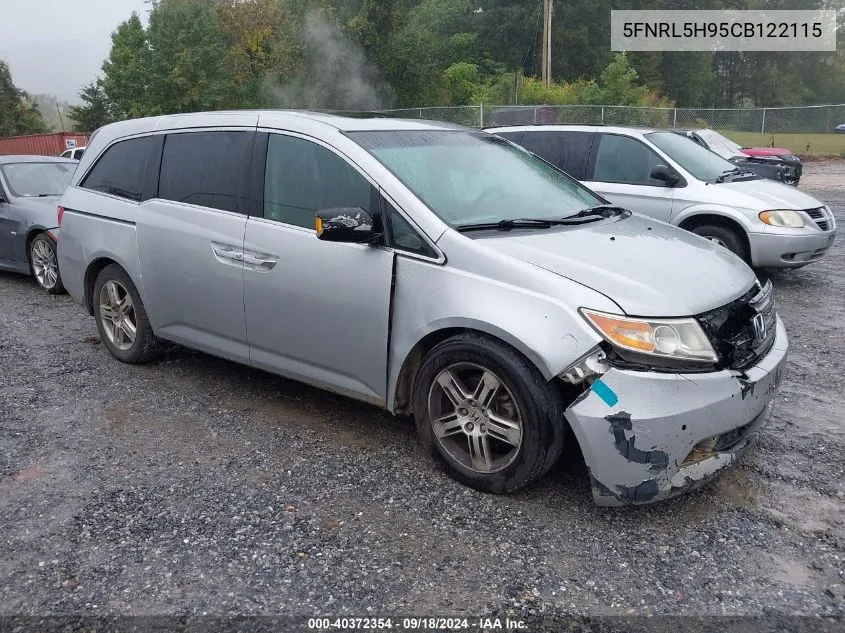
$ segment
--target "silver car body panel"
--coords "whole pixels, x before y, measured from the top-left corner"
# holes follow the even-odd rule
[[[836,230],[835,220],[829,210],[824,211],[827,229],[823,229],[815,220],[804,213],[805,226],[801,228],[780,228],[765,224],[759,218],[759,213],[766,210],[789,210],[802,211],[825,208],[825,204],[794,187],[767,179],[746,180],[720,183],[705,182],[698,179],[648,139],[647,134],[664,130],[609,126],[544,125],[540,126],[516,126],[486,129],[493,134],[523,131],[562,131],[616,134],[636,139],[646,145],[682,176],[686,182],[685,186],[667,187],[633,184],[584,181],[586,186],[614,203],[659,220],[678,226],[696,216],[712,215],[721,216],[735,222],[745,230],[751,247],[751,262],[757,268],[795,268],[820,259],[833,243]]]
[[[67,290],[90,308],[90,290],[98,261],[113,260],[125,269],[139,291],[157,336],[398,411],[407,411],[407,385],[400,384],[420,345],[430,336],[457,329],[483,332],[513,346],[534,364],[547,381],[553,380],[600,345],[601,338],[579,313],[580,308],[653,317],[688,316],[725,305],[748,292],[756,278],[737,258],[673,227],[638,216],[607,219],[577,227],[556,227],[543,231],[458,233],[441,220],[403,183],[344,133],[354,130],[429,130],[462,129],[439,123],[377,119],[351,119],[304,113],[238,113],[175,116],[123,122],[102,128],[92,139],[62,204],[66,208],[59,240],[59,262]],[[115,141],[142,134],[235,127],[303,137],[332,149],[376,186],[432,247],[435,257],[420,256],[385,247],[319,241],[313,230],[263,219],[158,199],[138,203],[81,188],[79,183],[100,155]],[[690,440],[715,428],[707,402],[727,413],[724,424],[745,424],[751,408],[732,397],[741,378],[730,372],[690,375],[611,370],[604,377],[635,420],[661,420],[666,434],[687,423]],[[619,465],[604,412],[588,390],[566,413],[594,475],[605,487],[636,486],[642,469]],[[771,398],[770,388],[757,390],[760,403]],[[645,424],[639,434],[654,433],[655,422]],[[668,400],[648,403],[645,392]],[[761,363],[758,382],[763,383],[767,371]],[[683,443],[673,442],[667,450],[683,450]],[[684,266],[668,267],[668,261],[683,261]]]
[[[691,234],[677,230],[643,216],[634,215],[627,219],[600,223],[586,230],[522,233],[503,237],[499,234],[483,240],[506,254],[578,281],[610,297],[629,315],[670,317],[695,315],[729,302],[746,291],[755,281],[754,273],[741,261],[725,249],[711,243],[702,246],[700,239]],[[667,262],[681,262],[692,270],[708,271],[696,278],[697,293],[678,292],[677,278],[667,272]],[[650,253],[650,257],[643,257],[643,251]],[[635,268],[638,275],[630,275]]]
[[[389,322],[394,254],[392,250],[357,244],[324,243],[316,239],[315,231],[250,217],[246,230],[245,253],[266,264],[244,264],[242,302],[246,309],[246,324],[250,338],[250,358],[253,365],[381,405],[385,404]]]

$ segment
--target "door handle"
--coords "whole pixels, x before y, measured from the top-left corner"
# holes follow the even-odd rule
[[[271,270],[277,264],[278,260],[274,258],[266,258],[258,257],[248,254],[242,254],[242,261],[247,264]]]
[[[228,247],[223,245],[212,244],[212,248],[215,255],[221,258],[234,260],[239,262],[243,260],[243,252],[236,250],[232,247]]]

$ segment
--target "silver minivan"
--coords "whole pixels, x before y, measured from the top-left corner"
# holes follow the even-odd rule
[[[756,268],[798,268],[822,258],[834,242],[836,225],[832,212],[824,203],[793,187],[758,176],[685,137],[667,130],[609,126],[544,125],[497,128],[487,130],[517,143],[571,175],[609,200],[634,211],[686,229],[727,248]]]
[[[566,441],[579,443],[598,504],[650,503],[702,484],[749,449],[767,419],[788,351],[785,330],[775,311],[771,285],[761,286],[751,269],[728,251],[681,230],[612,206],[560,171],[507,141],[486,133],[434,122],[351,118],[280,111],[196,114],[127,121],[102,128],[91,142],[60,205],[59,262],[66,289],[94,315],[105,347],[119,360],[134,364],[152,359],[164,339],[369,402],[397,414],[414,414],[419,436],[454,478],[480,490],[503,494],[541,478],[557,460]]]

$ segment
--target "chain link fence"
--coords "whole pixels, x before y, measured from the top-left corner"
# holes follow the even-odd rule
[[[575,124],[641,126],[663,128],[708,128],[721,131],[742,144],[772,146],[777,142],[797,152],[833,154],[845,156],[845,134],[836,134],[836,127],[845,123],[845,104],[834,105],[745,109],[687,108],[652,108],[620,106],[574,105],[546,106],[470,106],[413,108],[378,111],[385,116],[443,121],[470,127],[483,128],[514,125]]]

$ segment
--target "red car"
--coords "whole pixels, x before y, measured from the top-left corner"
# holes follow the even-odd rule
[[[750,156],[769,156],[782,157],[793,156],[793,154],[790,150],[782,148],[766,147],[752,147],[750,148],[741,148],[741,152]]]

